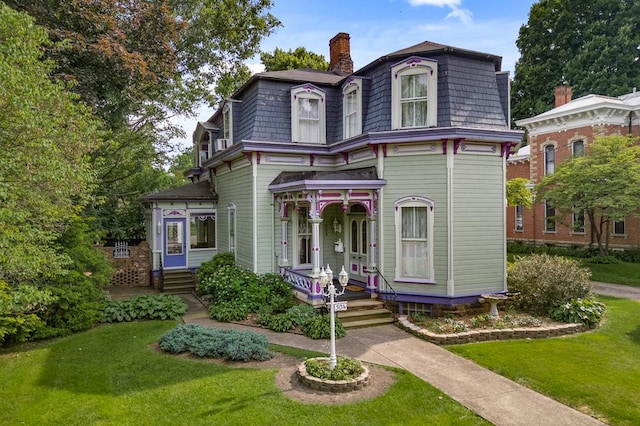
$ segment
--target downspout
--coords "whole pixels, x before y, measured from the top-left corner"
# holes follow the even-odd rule
[[[507,255],[507,243],[506,239],[507,221],[507,216],[506,212],[507,208],[506,189],[507,157],[507,153],[502,157],[503,159],[502,163],[503,171],[502,189],[503,193],[504,207],[502,210],[503,218],[503,268],[504,275],[503,289],[506,293],[508,291],[507,284],[507,263],[506,259]],[[524,216],[524,210],[523,213]]]
[[[447,156],[446,160],[447,176],[447,244],[448,248],[447,273],[447,296],[454,296],[454,276],[453,259],[454,247],[453,234],[454,230],[453,217],[453,180],[454,158],[454,142],[450,140],[446,142],[447,146]]]
[[[378,200],[377,204],[378,208],[378,225],[377,239],[378,269],[383,276],[385,275],[384,250],[385,245],[384,242],[384,190],[384,186],[381,186],[378,191]],[[377,158],[378,160],[378,179],[384,179],[384,152],[387,151],[383,149],[382,145],[377,145],[378,154]]]
[[[258,271],[258,226],[257,187],[257,177],[258,173],[257,166],[257,153],[253,152],[252,155],[252,161],[253,193],[253,261],[253,270],[256,274]]]

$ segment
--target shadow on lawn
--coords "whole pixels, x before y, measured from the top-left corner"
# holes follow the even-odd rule
[[[637,328],[633,330],[626,334],[631,338],[632,342],[633,342],[640,345],[640,327],[637,327]]]
[[[89,331],[60,340],[51,346],[47,359],[41,370],[38,384],[49,388],[65,390],[76,393],[111,395],[117,396],[204,378],[216,376],[216,380],[225,380],[224,375],[230,373],[230,368],[221,365],[194,360],[181,359],[169,354],[160,353],[152,349],[149,344],[149,327],[155,324],[157,328],[153,333],[160,337],[162,330],[158,323],[149,322],[142,327],[148,329],[131,331],[134,327],[128,328],[129,324],[101,326]]]

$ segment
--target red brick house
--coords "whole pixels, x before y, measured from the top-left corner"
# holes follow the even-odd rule
[[[526,128],[528,136],[528,146],[521,149],[507,161],[507,180],[519,177],[528,178],[532,185],[539,183],[542,177],[555,171],[556,167],[569,157],[588,154],[589,148],[597,136],[623,135],[630,134],[640,137],[640,91],[617,97],[610,97],[592,94],[573,100],[571,87],[562,86],[555,89],[555,108],[534,117],[517,121],[517,125]],[[554,220],[555,209],[544,203],[536,203],[531,209],[516,207],[507,207],[507,240],[539,244],[547,243],[571,246],[588,246],[592,241],[589,221],[580,213],[575,213],[560,220]],[[622,248],[640,245],[640,218],[630,214],[624,221],[617,222],[611,226],[610,248]]]

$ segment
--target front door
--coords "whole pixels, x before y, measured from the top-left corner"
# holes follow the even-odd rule
[[[364,215],[349,215],[348,219],[349,235],[348,251],[349,255],[349,273],[350,277],[356,280],[366,282],[367,280],[368,250],[368,221]]]
[[[164,268],[185,268],[187,263],[186,258],[186,219],[181,218],[164,219],[165,240],[164,249]]]

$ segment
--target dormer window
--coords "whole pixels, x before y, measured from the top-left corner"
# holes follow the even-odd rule
[[[325,92],[310,83],[305,85],[293,88],[291,92],[292,139],[293,142],[319,143],[326,143],[325,96]]]
[[[437,125],[437,63],[426,59],[413,57],[392,67],[392,106],[391,111],[392,129],[399,129],[421,127],[432,127]]]
[[[357,78],[351,77],[345,84],[343,87],[343,138],[346,139],[356,136],[362,133],[362,80]]]

